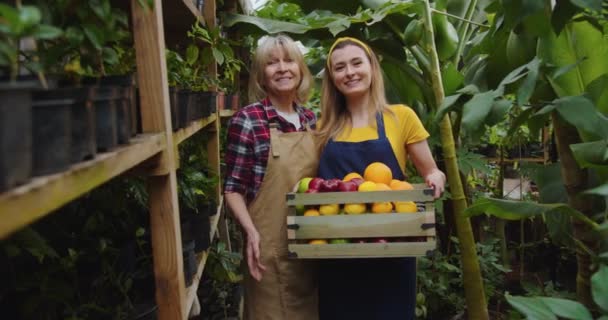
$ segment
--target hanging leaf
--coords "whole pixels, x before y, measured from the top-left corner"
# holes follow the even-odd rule
[[[602,10],[602,0],[570,0],[571,3],[583,9],[598,11]]]
[[[523,105],[529,101],[535,89],[539,74],[540,62],[541,62],[536,56],[532,61],[527,64],[528,73],[525,79],[522,84],[518,89],[517,94],[517,102],[519,106]]]
[[[458,100],[463,94],[462,93],[458,93],[458,94],[446,97],[444,99],[441,105],[438,109],[435,119],[436,123],[442,120],[446,113],[452,110],[455,106],[455,104]]]
[[[584,192],[584,193],[588,194],[592,194],[608,197],[608,183],[606,183],[604,184],[599,186],[592,189],[590,189]]]
[[[187,64],[191,66],[195,64],[199,57],[199,49],[196,45],[192,44],[190,45],[189,45],[186,51],[186,60]]]
[[[592,295],[595,302],[604,312],[608,312],[608,266],[602,265],[596,273],[591,277]]]
[[[594,320],[591,314],[584,305],[576,301],[564,299],[548,297],[540,297],[536,299],[538,299],[548,307],[553,313],[559,317],[567,319],[580,320]]]
[[[305,25],[268,19],[245,15],[228,13],[225,18],[224,22],[224,26],[230,27],[238,23],[247,23],[252,24],[256,26],[267,33],[274,34],[282,32],[293,33],[298,34],[302,34],[311,29],[310,27]]]
[[[512,296],[506,293],[505,297],[508,303],[514,308],[518,311],[522,313],[527,319],[534,320],[557,320],[557,318],[551,311],[548,307],[536,298],[532,298],[516,296]]]
[[[584,168],[595,167],[602,167],[608,165],[608,140],[600,140],[598,141],[588,142],[569,145],[579,165]]]
[[[464,104],[463,108],[462,121],[462,127],[469,132],[479,128],[479,127],[483,127],[484,122],[491,110],[492,105],[494,104],[494,100],[498,95],[493,91],[488,91],[476,95],[470,100]]]
[[[581,131],[583,131],[591,136],[607,139],[608,137],[608,118],[596,110],[596,109],[592,102],[586,96],[569,96],[552,101],[557,111],[563,119]]]
[[[448,63],[444,65],[441,71],[442,73],[442,79],[445,95],[450,95],[455,92],[458,88],[462,86],[464,82],[464,77],[452,63]],[[413,21],[418,21],[417,19]]]

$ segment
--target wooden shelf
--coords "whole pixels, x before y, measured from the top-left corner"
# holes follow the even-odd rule
[[[211,124],[217,119],[217,115],[215,113],[208,117],[191,123],[188,127],[180,129],[173,134],[174,144],[177,145],[185,140],[202,129]]]
[[[51,213],[56,209],[97,187],[163,150],[166,146],[165,133],[160,133],[140,135],[131,140],[129,145],[121,146],[110,152],[98,154],[94,159],[72,165],[69,169],[64,172],[34,178],[27,184],[8,191],[0,195],[0,240],[23,227]]]
[[[220,117],[223,118],[228,118],[233,116],[235,112],[236,111],[230,110],[220,110]]]
[[[208,250],[201,253],[197,256],[197,269],[196,273],[193,277],[192,284],[186,288],[186,314],[188,314],[193,305],[194,299],[200,283],[204,269],[208,256]],[[223,197],[224,196],[220,197],[220,202],[215,215],[210,218],[210,237],[212,241],[217,229],[218,223],[220,219],[221,211],[222,206],[223,208]]]

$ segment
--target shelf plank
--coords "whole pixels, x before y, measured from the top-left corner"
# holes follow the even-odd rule
[[[163,150],[166,145],[165,135],[161,133],[140,135],[131,140],[130,145],[122,146],[110,152],[98,154],[94,159],[72,165],[67,171],[55,174],[33,178],[28,184],[18,187],[0,195],[0,240],[23,227],[51,213],[58,208],[151,157]]]
[[[177,145],[190,137],[202,129],[213,123],[217,118],[217,114],[215,113],[208,117],[197,121],[191,122],[189,126],[185,128],[180,129],[173,133],[174,144]]]
[[[192,307],[202,276],[204,269],[208,256],[208,249],[197,256],[197,269],[196,273],[193,277],[192,283],[186,290],[186,310],[187,310],[186,314],[189,314],[189,312]],[[215,215],[210,218],[210,238],[213,239],[218,228],[218,223],[220,219],[221,211],[222,206],[223,208],[223,202],[224,198],[220,196],[220,202]]]
[[[220,113],[220,117],[223,118],[229,118],[233,116],[235,112],[236,111],[230,110],[221,110]]]

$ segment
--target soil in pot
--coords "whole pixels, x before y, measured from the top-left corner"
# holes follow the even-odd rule
[[[67,89],[56,89],[52,90],[41,90],[33,92],[32,99],[32,175],[44,175],[62,171],[68,168],[71,158],[70,154],[71,150],[71,114],[72,106],[76,101],[73,90]]]
[[[9,83],[0,83],[0,192],[8,189],[25,182],[30,177],[31,171],[31,154],[32,142],[31,131],[32,127],[31,110],[31,95],[30,88],[25,87],[17,88],[13,85]]]
[[[96,137],[97,149],[102,152],[111,150],[118,144],[117,115],[116,106],[117,88],[109,86],[102,86],[98,87],[93,87],[92,90],[93,101],[95,112]]]

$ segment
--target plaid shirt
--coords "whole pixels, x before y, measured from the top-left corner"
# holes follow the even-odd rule
[[[237,192],[245,196],[247,203],[251,202],[257,193],[263,180],[266,170],[270,146],[270,132],[269,123],[278,123],[280,132],[296,132],[295,126],[280,116],[272,106],[270,100],[267,98],[261,101],[245,107],[232,116],[229,122],[227,134],[227,147],[225,152],[226,174],[224,188],[224,192],[229,193]],[[301,126],[300,131],[304,131],[308,124],[312,129],[316,123],[316,117],[313,112],[298,105],[294,105],[296,111],[299,115]]]

